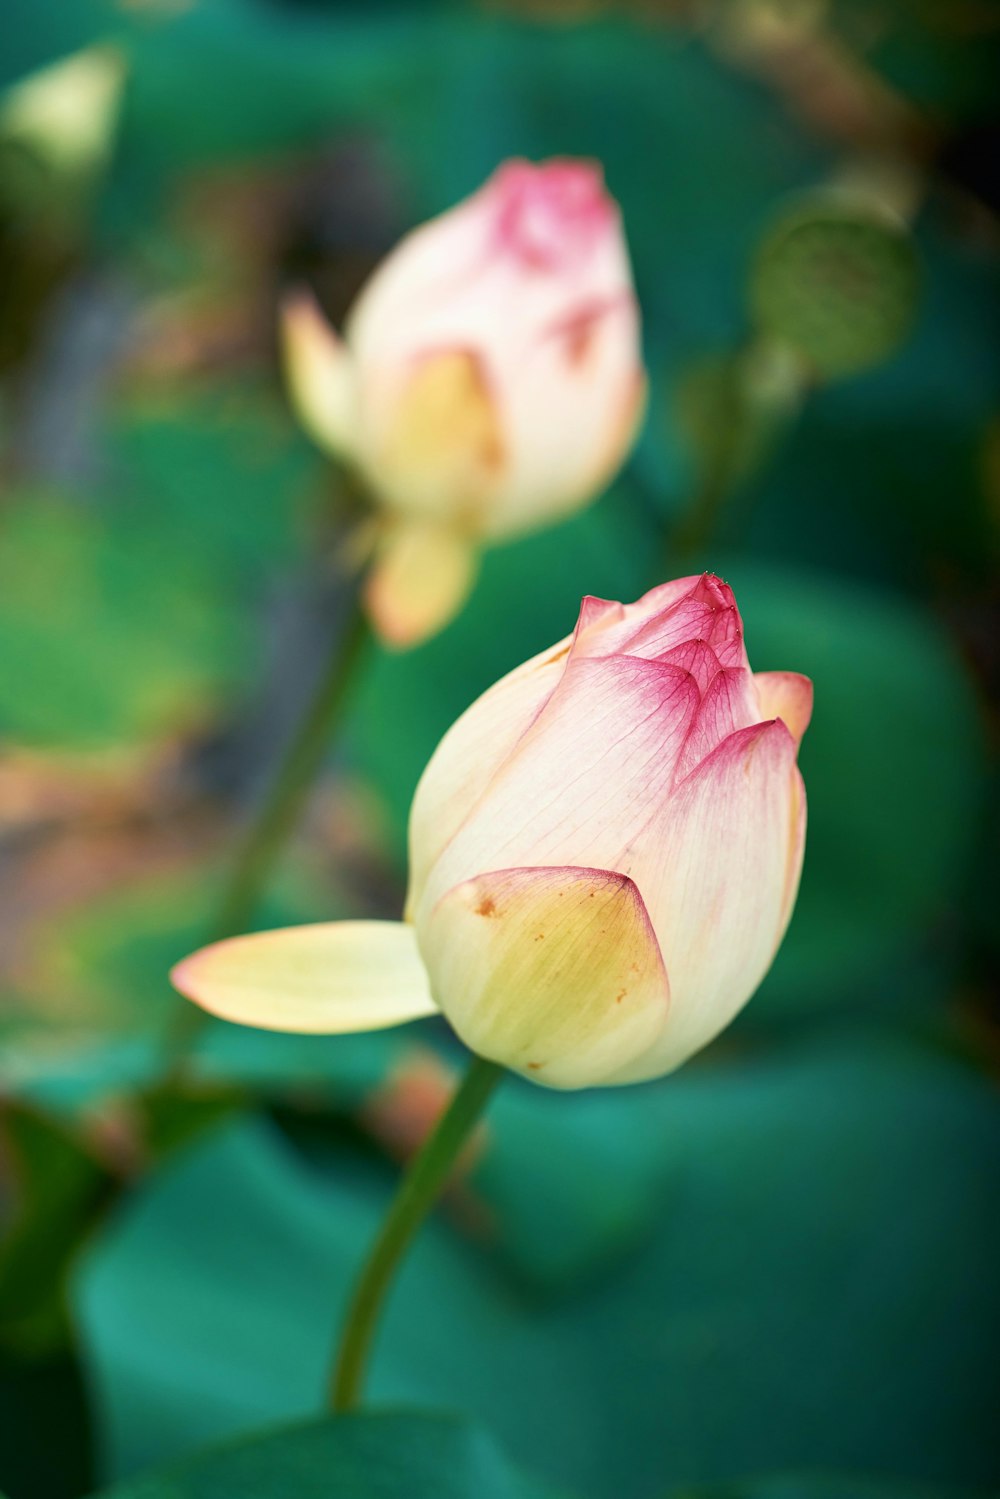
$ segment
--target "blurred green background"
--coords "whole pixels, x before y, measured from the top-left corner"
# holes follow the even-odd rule
[[[996,1159],[995,794],[990,789],[1000,468],[997,73],[1000,8],[988,0],[520,0],[398,5],[384,0],[4,0],[0,60],[0,1489],[11,1499],[213,1496],[575,1496],[579,1499],[910,1499],[983,1494],[1000,1480],[994,1437],[1000,1211],[991,1169]],[[652,397],[641,441],[625,472],[598,505],[558,528],[489,552],[471,604],[441,636],[406,656],[372,649],[359,665],[343,726],[259,922],[399,913],[409,799],[427,756],[455,716],[499,674],[568,632],[584,592],[629,600],[664,577],[711,566],[735,586],[754,667],[802,670],[815,679],[817,713],[802,750],[811,825],[799,908],[772,974],[734,1029],[673,1079],[623,1092],[557,1096],[510,1079],[496,1099],[480,1160],[422,1237],[394,1296],[372,1372],[373,1416],[323,1422],[323,1379],[351,1274],[459,1050],[433,1022],[376,1037],[313,1040],[207,1026],[182,1091],[155,1088],[175,1007],[165,971],[200,939],[232,843],[276,765],[343,616],[343,482],[296,427],[280,382],[274,324],[281,289],[305,277],[336,318],[399,234],[476,188],[504,157],[597,156],[623,209],[643,315]]]

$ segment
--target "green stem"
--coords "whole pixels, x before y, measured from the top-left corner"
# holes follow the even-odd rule
[[[702,456],[701,473],[692,499],[669,538],[671,560],[687,560],[699,554],[715,536],[725,505],[738,481],[740,453],[744,440],[749,407],[740,357],[736,355],[732,359],[726,380],[717,396],[712,436]]]
[[[279,854],[298,821],[305,800],[321,766],[347,692],[371,633],[357,591],[353,593],[350,617],[333,642],[329,657],[315,692],[271,786],[234,859],[206,939],[215,942],[243,932],[251,922]],[[182,1067],[187,1050],[207,1017],[194,1005],[184,1000],[166,1044],[171,1059],[170,1076],[174,1078]]]
[[[443,1116],[404,1176],[350,1300],[330,1392],[331,1407],[338,1412],[352,1409],[359,1401],[365,1370],[382,1304],[402,1256],[443,1188],[461,1148],[481,1114],[504,1069],[482,1058],[474,1058]]]
[[[337,637],[314,696],[300,724],[273,785],[236,856],[213,923],[211,941],[241,933],[251,920],[277,857],[300,817],[303,803],[320,768],[358,660],[370,635],[365,616],[356,597],[345,630]]]
[[[719,542],[718,534],[724,520],[732,530],[732,506],[773,455],[799,409],[805,387],[803,369],[798,359],[787,349],[759,339],[731,352],[715,395],[709,438],[702,445],[699,477],[692,500],[668,539],[670,564],[698,557],[710,544]]]

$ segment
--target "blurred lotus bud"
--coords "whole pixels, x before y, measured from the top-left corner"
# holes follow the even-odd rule
[[[124,58],[110,46],[94,46],[35,72],[0,95],[0,137],[26,145],[54,169],[72,172],[89,171],[101,164],[109,152],[116,124],[125,74]]]
[[[474,552],[482,544],[551,524],[594,499],[620,466],[635,436],[644,398],[637,309],[619,211],[592,163],[558,160],[539,165],[509,161],[471,198],[409,235],[381,265],[360,296],[339,339],[309,294],[295,293],[285,303],[283,318],[285,362],[293,401],[304,425],[324,448],[350,462],[362,475],[386,515],[386,538],[367,597],[376,625],[390,642],[405,646],[440,627],[460,606],[474,575]],[[415,567],[400,558],[419,557],[423,581],[414,581]]]
[[[223,1017],[277,1029],[329,1031],[370,1028],[441,1011],[472,1050],[556,1089],[631,1083],[659,1076],[680,1065],[728,1024],[757,988],[773,960],[792,912],[803,857],[806,805],[796,752],[811,712],[812,684],[794,672],[751,673],[733,594],[719,579],[705,575],[665,584],[630,606],[587,598],[573,636],[516,669],[471,706],[442,740],[418,786],[411,814],[408,924],[348,922],[235,939],[195,955],[174,972],[181,991]]]
[[[750,282],[751,313],[759,334],[793,348],[815,379],[828,380],[854,375],[889,358],[907,337],[915,317],[919,287],[919,272],[915,251],[903,221],[877,203],[831,193],[787,213],[773,228],[760,247]]]

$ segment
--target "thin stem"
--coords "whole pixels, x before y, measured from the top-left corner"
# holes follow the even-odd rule
[[[687,561],[718,541],[720,528],[725,521],[731,531],[733,523],[732,506],[769,460],[798,412],[805,389],[805,372],[794,352],[759,339],[733,351],[719,374],[709,432],[701,447],[700,473],[693,498],[668,539],[670,562]]]
[[[351,612],[344,628],[337,635],[313,697],[299,725],[272,784],[233,861],[206,939],[214,942],[243,932],[251,921],[277,859],[299,818],[304,802],[320,768],[358,662],[370,638],[370,630],[356,590],[352,594]],[[166,1044],[170,1060],[169,1077],[175,1079],[182,1067],[187,1050],[206,1019],[205,1013],[186,1000],[177,1015]]]
[[[330,1391],[330,1402],[334,1411],[346,1411],[357,1405],[382,1303],[400,1261],[444,1185],[461,1148],[481,1114],[504,1069],[482,1058],[474,1058],[443,1116],[405,1174],[358,1281],[349,1305]]]
[[[213,923],[212,941],[240,933],[252,918],[277,857],[298,820],[305,799],[322,764],[338,714],[354,674],[354,668],[370,635],[365,615],[355,597],[345,631],[337,636],[314,696],[300,724],[271,789],[237,853]]]
[[[712,435],[704,453],[699,479],[692,500],[680,518],[669,540],[672,560],[687,559],[698,554],[715,536],[724,508],[737,482],[749,408],[744,376],[739,356],[734,356],[717,396]]]

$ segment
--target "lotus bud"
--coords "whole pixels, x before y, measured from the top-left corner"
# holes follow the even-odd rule
[[[288,384],[298,415],[316,441],[357,470],[378,502],[387,522],[366,600],[376,626],[389,643],[405,647],[442,626],[459,608],[473,580],[479,547],[554,523],[593,500],[613,477],[631,447],[642,411],[645,386],[639,342],[639,321],[620,213],[593,163],[559,159],[539,165],[509,160],[476,194],[407,236],[379,267],[359,297],[339,338],[309,294],[297,291],[284,303],[282,332]]]
[[[69,172],[88,172],[101,165],[109,154],[117,124],[126,70],[124,58],[112,46],[94,46],[41,68],[0,94],[0,137],[24,143],[52,168]]]
[[[717,578],[707,575],[665,583],[631,605],[586,598],[573,636],[512,671],[471,706],[442,739],[417,788],[410,820],[410,883],[405,922],[344,922],[234,939],[198,953],[174,970],[176,987],[212,1012],[243,1023],[282,1030],[325,1032],[373,1028],[441,1011],[471,1049],[541,1084],[565,1089],[636,1082],[666,1074],[712,1040],[750,999],[772,962],[792,912],[803,858],[806,800],[796,752],[811,713],[812,684],[794,672],[751,673],[733,592]]]

